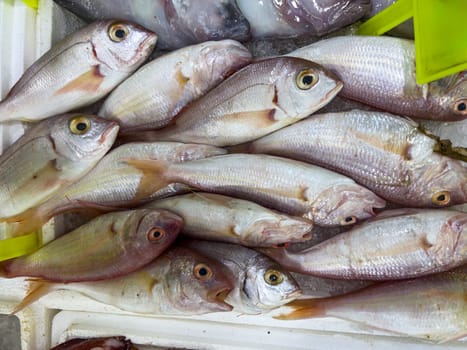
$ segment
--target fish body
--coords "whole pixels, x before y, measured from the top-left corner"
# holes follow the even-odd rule
[[[423,119],[445,120],[461,120],[467,118],[467,75],[463,72],[426,84],[420,85],[416,83],[415,66],[415,48],[412,40],[383,36],[374,37],[368,36],[341,36],[320,41],[296,50],[287,55],[311,60],[326,67],[337,75],[345,83],[341,95],[392,113]]]
[[[129,339],[127,339],[123,336],[112,336],[114,337],[98,338],[74,338],[57,345],[50,349],[52,350],[135,350],[139,349],[135,347]]]
[[[270,39],[320,36],[354,23],[363,16],[370,8],[370,0],[293,0],[277,1],[269,0],[265,1],[261,0],[237,0],[238,6],[250,23],[252,36],[256,39],[270,38]]]
[[[291,58],[278,57],[262,59],[247,66],[235,73],[205,95],[192,103],[181,111],[174,120],[173,124],[164,129],[148,133],[144,136],[152,140],[178,141],[209,144],[219,146],[235,145],[255,139],[295,122],[306,117],[326,104],[341,90],[342,86],[341,82],[323,68],[310,61]]]
[[[137,130],[154,129],[161,128],[169,124],[173,117],[187,104],[200,97],[223,80],[226,76],[239,69],[250,62],[252,56],[247,49],[237,42],[232,40],[225,40],[216,42],[206,42],[196,45],[185,47],[162,56],[143,66],[114,90],[106,100],[99,113],[101,117],[117,120],[123,132],[129,132]]]
[[[433,210],[400,209],[386,211],[346,232],[342,233],[305,250],[292,252],[282,249],[269,249],[261,251],[273,258],[283,266],[293,271],[324,277],[339,279],[378,280],[387,280],[413,278],[437,272],[446,271],[467,263],[467,214],[450,210]]]
[[[159,38],[158,47],[167,50],[171,50],[206,41],[226,39],[244,40],[249,38],[249,23],[239,10],[235,0],[146,0],[134,1],[118,0],[111,3],[105,0],[95,0],[91,1],[81,0],[57,0],[56,2],[78,15],[88,20],[93,20],[105,18],[121,18],[139,23],[157,34]]]
[[[70,35],[58,43],[28,68],[6,97],[0,103],[0,122],[4,122],[17,120],[24,121],[36,121],[88,105],[102,98],[137,69],[147,58],[156,44],[157,38],[155,34],[136,24],[128,22],[111,20],[95,22]]]
[[[79,181],[56,194],[41,205],[17,216],[6,219],[12,224],[17,223],[11,230],[18,232],[27,232],[41,226],[54,216],[66,212],[88,208],[108,211],[117,208],[140,205],[146,201],[168,195],[179,193],[185,189],[182,185],[171,184],[167,187],[161,189],[152,184],[151,176],[143,171],[128,164],[125,159],[155,159],[173,162],[181,162],[215,155],[226,154],[225,150],[212,146],[171,142],[157,142],[153,143],[132,143],[119,146],[102,159],[93,170]]]
[[[118,133],[118,126],[115,122],[102,119],[92,115],[72,114],[66,114],[42,121],[31,128],[0,156],[0,218],[3,218],[19,214],[26,210],[39,204],[58,191],[71,184],[87,173],[102,158],[112,145]]]
[[[463,162],[438,153],[439,141],[420,130],[418,124],[408,119],[380,112],[352,110],[348,112],[320,114],[274,133],[254,142],[248,146],[251,152],[272,154],[314,163],[336,171],[345,174],[387,200],[407,206],[420,207],[437,207],[467,203],[467,169]]]
[[[232,279],[234,287],[227,296],[225,300],[228,304],[232,305],[235,311],[248,314],[256,314],[266,312],[285,304],[293,300],[301,295],[300,289],[291,275],[285,270],[273,261],[260,253],[248,248],[233,244],[203,241],[189,241],[182,243],[186,246],[225,265],[230,272],[229,275]]]
[[[440,138],[442,140],[449,140],[453,147],[459,147],[467,149],[467,120],[445,122],[441,121],[421,120],[416,121],[424,128]]]
[[[183,220],[176,215],[166,211],[140,209],[139,210],[115,212],[100,216],[47,244],[35,252],[6,262],[3,266],[4,272],[8,278],[21,276],[36,277],[49,281],[68,283],[69,282],[92,281],[118,277],[134,271],[149,263],[162,253],[176,238],[183,224]]]
[[[385,202],[367,189],[357,184],[349,178],[316,166],[283,158],[264,155],[230,154],[175,164],[170,164],[166,162],[129,160],[128,162],[150,174],[152,183],[157,187],[163,187],[168,183],[179,182],[204,191],[217,193],[250,200],[291,215],[302,216],[321,226],[335,226],[352,224],[361,219],[366,219],[374,215],[373,208],[381,208],[385,206]]]
[[[165,209],[180,215],[184,221],[183,233],[194,238],[235,243],[253,247],[270,246],[275,246],[291,242],[300,242],[308,239],[311,235],[312,223],[301,218],[289,216],[266,208],[249,201],[210,193],[192,193],[153,201],[145,206],[146,208]]]
[[[295,310],[290,313],[276,317],[282,319],[299,319],[315,317],[335,317],[359,323],[369,327],[393,332],[401,335],[418,338],[439,343],[457,339],[467,335],[467,275],[465,270],[452,271],[410,280],[386,282],[344,295],[321,299],[307,299],[294,301],[289,305]]]

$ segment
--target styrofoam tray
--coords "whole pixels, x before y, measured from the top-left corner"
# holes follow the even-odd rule
[[[269,316],[243,315],[235,313],[217,313],[195,317],[158,317],[137,315],[121,311],[113,307],[99,303],[77,293],[65,291],[56,291],[46,296],[31,306],[18,313],[21,324],[21,350],[32,350],[45,349],[74,337],[125,335],[136,344],[194,349],[221,349],[225,350],[250,349],[375,349],[393,350],[402,348],[416,350],[427,349],[466,349],[466,343],[461,341],[440,345],[434,345],[373,330],[340,320],[331,318],[295,321],[278,321]],[[63,13],[51,0],[42,0],[38,12],[28,8],[19,0],[0,0],[0,36],[1,40],[0,63],[0,95],[4,96],[29,65],[50,47],[53,41],[75,26],[79,25],[79,21],[64,20]],[[8,314],[24,296],[27,284],[23,279],[0,279],[0,313]],[[0,126],[0,152],[20,136],[23,130],[20,124]]]

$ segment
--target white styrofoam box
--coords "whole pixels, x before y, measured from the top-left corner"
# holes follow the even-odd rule
[[[154,346],[162,346],[195,349],[216,349],[229,350],[252,349],[373,349],[394,350],[402,348],[411,350],[434,349],[452,350],[466,348],[466,343],[461,341],[440,345],[435,345],[374,330],[348,322],[332,318],[292,321],[278,321],[267,315],[242,315],[232,312],[186,317],[162,317],[138,315],[121,311],[114,307],[102,304],[77,293],[69,291],[54,291],[17,314],[21,323],[21,350],[34,350],[45,349],[74,337],[125,335],[136,344],[142,344],[148,349]],[[19,0],[0,0],[0,96],[4,96],[29,65],[50,47],[52,42],[59,39],[67,32],[81,25],[80,21],[75,19],[65,19],[64,12],[49,0],[42,0],[38,12],[28,8]],[[0,279],[0,313],[9,314],[24,296],[28,284],[24,278],[10,279]],[[23,132],[19,123],[0,127],[0,151],[12,143]]]

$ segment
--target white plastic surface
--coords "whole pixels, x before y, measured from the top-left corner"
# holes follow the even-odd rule
[[[286,349],[381,349],[386,350],[407,349],[411,350],[434,349],[466,349],[466,342],[453,342],[449,344],[435,345],[357,326],[351,323],[331,318],[296,321],[277,321],[266,315],[262,316],[240,315],[236,313],[219,313],[195,317],[155,317],[130,314],[92,300],[73,292],[58,291],[50,294],[18,314],[21,322],[22,350],[34,350],[45,349],[74,337],[125,335],[137,344],[195,349],[220,349],[224,350],[257,349],[281,350]],[[37,13],[23,5],[20,0],[0,0],[0,91],[2,98],[30,64],[50,47],[52,38],[53,5],[51,0],[42,0],[40,9]],[[4,280],[0,278],[0,313],[10,313],[24,295],[27,284],[23,279]],[[21,126],[17,124],[6,127],[0,126],[0,150],[13,142],[22,132]],[[55,28],[56,34],[63,28]],[[61,19],[54,23],[64,23]]]

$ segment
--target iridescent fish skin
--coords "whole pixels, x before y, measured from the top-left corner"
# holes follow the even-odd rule
[[[319,41],[310,45],[296,50],[287,55],[312,60],[334,72],[345,83],[341,95],[389,112],[421,119],[445,120],[461,120],[467,118],[467,74],[463,72],[426,84],[417,85],[415,75],[415,50],[413,41],[409,40],[386,36],[373,37],[369,36],[342,36]]]
[[[438,272],[446,271],[467,263],[467,214],[450,210],[399,209],[386,211],[346,232],[342,233],[305,250],[291,252],[285,249],[262,249],[261,251],[277,261],[283,266],[293,271],[324,277],[338,279],[379,280],[388,280],[412,278]]]
[[[129,164],[141,169],[149,175],[151,183],[155,186],[161,188],[170,183],[179,182],[204,191],[228,195],[253,201],[257,203],[288,214],[306,218],[321,226],[331,226],[348,225],[375,215],[373,208],[383,208],[386,202],[367,189],[355,183],[352,179],[317,166],[274,156],[241,154],[227,154],[183,163],[173,164],[161,161],[150,161],[128,160]]]
[[[137,69],[146,59],[152,51],[157,41],[157,35],[134,23],[114,20],[104,20],[95,22],[70,35],[58,43],[38,60],[27,70],[5,98],[0,103],[0,122],[17,120],[24,121],[35,121],[91,104],[103,97]]]
[[[186,105],[203,95],[222,81],[225,77],[243,67],[251,61],[251,55],[248,50],[239,43],[232,40],[225,40],[216,42],[212,41],[182,48],[162,56],[146,64],[116,88],[105,101],[98,114],[102,117],[118,121],[122,132],[161,128],[169,124],[172,119]]]
[[[98,217],[70,232],[52,241],[31,254],[8,261],[2,266],[7,278],[22,276],[36,277],[49,281],[67,283],[71,282],[92,281],[102,280],[122,276],[134,271],[148,264],[166,250],[175,240],[183,225],[183,220],[178,216],[166,211],[139,209],[106,214]]]
[[[322,299],[304,299],[295,301],[288,305],[294,310],[275,317],[288,320],[322,317],[334,317],[356,322],[369,327],[384,330],[398,334],[440,343],[461,338],[467,335],[467,275],[465,268],[420,278],[402,281],[384,282],[345,295]]]
[[[301,242],[309,239],[311,235],[312,223],[302,218],[290,216],[268,209],[250,201],[209,193],[198,192],[157,200],[147,204],[145,208],[165,209],[180,215],[184,221],[183,234],[196,238],[202,239],[235,243],[255,247],[269,247],[294,242]]]
[[[93,115],[73,114],[65,114],[42,121],[33,126],[0,156],[0,220],[20,213],[39,204],[55,193],[76,181],[94,167],[111,147],[118,133],[118,126],[115,122],[106,120]]]
[[[305,60],[288,57],[276,57],[264,59],[254,62],[235,73],[205,95],[192,103],[180,112],[171,125],[166,128],[144,134],[144,139],[153,140],[178,141],[209,144],[219,146],[235,145],[253,140],[304,118],[325,105],[341,90],[342,84],[333,74],[312,62]]]
[[[345,112],[320,114],[278,131],[248,145],[249,152],[272,154],[314,163],[347,175],[387,200],[407,206],[420,207],[439,207],[467,203],[467,168],[463,162],[438,153],[439,144],[437,140],[421,131],[419,125],[408,119],[381,112],[352,110]]]
[[[270,259],[254,250],[234,244],[215,242],[189,240],[191,241],[183,241],[183,245],[217,261],[225,266],[230,271],[229,275],[234,286],[230,293],[226,297],[225,301],[233,306],[233,310],[241,313],[250,314],[259,314],[281,306],[293,300],[301,295],[301,291],[294,279],[286,270]]]

